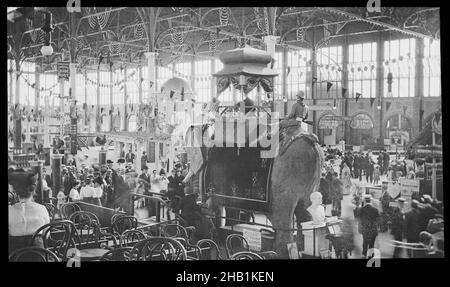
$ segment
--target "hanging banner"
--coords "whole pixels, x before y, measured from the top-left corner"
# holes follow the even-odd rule
[[[371,119],[368,115],[360,113],[354,116],[351,122],[350,127],[354,129],[371,129],[374,127],[373,123]]]
[[[59,61],[61,62],[57,62],[57,70],[58,80],[63,79],[68,81],[70,76],[70,61]]]

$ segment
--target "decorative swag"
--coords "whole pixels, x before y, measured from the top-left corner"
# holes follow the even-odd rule
[[[273,92],[273,86],[272,82],[269,77],[264,77],[246,76],[246,83],[243,87],[244,94],[247,94],[253,90],[253,89],[259,85],[263,88],[265,92]],[[220,94],[228,88],[232,84],[236,89],[240,89],[239,80],[239,75],[235,76],[231,76],[219,77],[217,80],[217,93]]]

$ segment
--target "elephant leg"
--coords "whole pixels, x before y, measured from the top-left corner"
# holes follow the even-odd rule
[[[311,217],[307,211],[303,199],[300,199],[298,202],[294,212],[296,218],[297,234],[297,240],[299,252],[304,250],[304,238],[303,236],[301,223],[304,222],[311,220]]]
[[[274,205],[271,214],[269,218],[275,231],[275,241],[274,248],[278,255],[278,259],[289,259],[289,255],[287,247],[288,243],[294,243],[292,227],[293,225],[293,218],[294,206],[278,205]],[[294,200],[290,202],[295,202]]]

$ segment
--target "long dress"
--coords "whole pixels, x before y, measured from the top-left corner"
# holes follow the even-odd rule
[[[352,190],[353,185],[351,181],[351,173],[349,168],[346,163],[345,165],[344,163],[344,167],[342,171],[342,180],[344,187],[344,189],[343,194],[346,195],[350,194]]]

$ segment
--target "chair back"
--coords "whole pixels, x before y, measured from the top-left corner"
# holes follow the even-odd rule
[[[209,239],[202,239],[197,242],[197,246],[201,249],[201,253],[200,260],[224,260],[221,256],[220,251],[218,246],[213,240]]]
[[[49,214],[50,220],[53,221],[56,213],[56,207],[51,203],[44,203],[44,205],[46,208]]]
[[[38,247],[26,247],[14,251],[9,257],[9,261],[14,262],[61,262],[60,258],[56,254],[51,251],[44,248]]]
[[[61,212],[63,216],[63,218],[68,219],[69,219],[72,214],[78,211],[82,211],[81,210],[80,206],[75,203],[71,202],[63,204],[60,208],[61,208]]]
[[[188,233],[185,227],[182,226],[178,224],[167,224],[162,227],[162,237],[172,238],[179,237],[183,238],[188,239]]]
[[[117,216],[112,224],[112,228],[113,232],[115,232],[119,234],[121,234],[126,230],[132,229],[136,229],[138,224],[137,218],[133,216],[129,215],[126,215],[122,216]]]
[[[151,237],[143,240],[134,245],[133,249],[130,253],[130,259],[138,261],[182,261],[187,259],[187,252],[183,245],[178,241],[172,238],[160,237]]]
[[[247,241],[242,235],[238,234],[231,234],[227,236],[225,244],[227,254],[228,258],[231,258],[233,254],[243,251],[250,251],[248,242]]]
[[[278,259],[278,254],[274,251],[266,251],[258,253],[259,257],[260,256],[265,260],[269,260]]]
[[[67,256],[67,252],[70,247],[75,247],[75,242],[76,230],[75,226],[72,221],[66,220],[62,220],[58,221],[55,221],[45,225],[41,226],[34,234],[32,238],[33,243],[38,236],[42,238],[44,248],[50,250],[63,260],[66,260]]]
[[[263,257],[262,257],[256,253],[248,251],[241,251],[243,252],[238,252],[234,254],[229,258],[232,260],[263,260]]]
[[[110,250],[102,256],[99,260],[100,261],[130,261],[130,253],[133,248],[131,247],[121,247],[119,248],[115,248],[111,250]]]
[[[114,221],[120,217],[125,216],[128,214],[120,213],[116,213],[112,215],[111,220],[111,226],[113,225]]]
[[[90,212],[86,211],[77,211],[70,216],[69,220],[72,221],[76,228],[76,236],[75,238],[79,249],[87,247],[94,242],[98,242],[100,234],[100,225],[98,217],[94,214]]]
[[[121,234],[120,239],[120,245],[123,247],[130,247],[134,246],[137,242],[141,241],[147,238],[147,237],[142,231],[135,229],[129,229],[131,230],[126,230]]]

